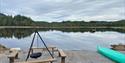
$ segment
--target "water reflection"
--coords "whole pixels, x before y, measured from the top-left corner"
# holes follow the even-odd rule
[[[34,33],[35,30],[42,31],[48,31],[52,30],[51,31],[55,30],[65,32],[82,32],[80,33],[89,32],[94,33],[95,32],[102,31],[100,32],[111,31],[115,31],[121,33],[125,33],[125,30],[123,29],[119,29],[107,28],[99,29],[85,28],[57,28],[53,29],[55,28],[52,29],[47,28],[37,29],[33,29],[30,28],[28,29],[29,28],[25,29],[21,28],[23,29],[19,28],[21,29],[15,28],[16,29],[11,28],[13,29],[7,28],[5,29],[0,29],[0,37],[9,38],[10,38],[14,37],[19,39],[24,38],[29,36],[33,33]]]
[[[101,30],[96,29],[96,31],[92,32],[88,29],[89,30],[85,29],[80,29],[78,32],[78,29],[55,29],[57,30],[53,29],[39,29],[39,32],[42,37],[47,44],[48,45],[54,45],[60,48],[67,50],[87,50],[96,51],[96,46],[99,45],[107,47],[110,47],[111,44],[125,43],[125,33],[123,31],[125,30],[120,31],[122,30],[106,29],[99,29]],[[30,45],[32,40],[33,34],[33,32],[37,29],[0,29],[0,44],[2,44],[10,48],[17,47],[22,48],[20,49],[24,49],[29,48]],[[37,46],[35,45],[40,44],[40,46],[43,46],[42,41],[41,43],[39,38],[38,40],[38,43],[35,43],[34,46]],[[34,40],[37,41],[37,39]]]

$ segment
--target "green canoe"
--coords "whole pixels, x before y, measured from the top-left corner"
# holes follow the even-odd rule
[[[121,63],[125,63],[125,55],[117,51],[115,51],[111,49],[103,47],[98,46],[97,49],[99,53],[103,55],[116,62]]]

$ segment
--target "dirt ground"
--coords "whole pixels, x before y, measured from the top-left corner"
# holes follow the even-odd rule
[[[4,46],[0,44],[0,53],[2,53],[7,50],[9,49]]]
[[[66,59],[66,63],[116,63],[107,58],[98,53],[99,52],[93,51],[79,50],[66,50],[63,52],[65,52],[67,56]],[[6,55],[4,54],[0,54],[0,63],[9,63],[9,61]],[[55,52],[55,57],[57,58],[57,62],[53,62],[56,63],[60,63],[61,59],[60,61],[61,58],[58,57],[58,53]],[[22,61],[21,58],[24,59],[26,55],[22,55],[24,54],[24,52],[20,52],[19,55],[20,59],[18,59]],[[121,52],[124,54],[125,54],[125,51]]]
[[[66,59],[66,63],[116,63],[107,58],[98,53],[99,52],[93,51],[79,50],[66,50],[68,51],[64,51],[67,56]],[[55,56],[57,60],[58,61],[53,63],[61,63],[61,59],[60,61],[61,58],[58,57],[58,53],[55,53],[55,54],[54,58]]]
[[[68,56],[66,60],[66,63],[116,63],[112,61],[103,56],[96,52],[92,51],[67,51],[66,53]]]

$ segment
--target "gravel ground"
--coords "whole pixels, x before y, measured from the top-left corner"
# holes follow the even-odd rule
[[[112,61],[103,56],[96,52],[92,51],[66,51],[66,53],[68,56],[66,60],[66,63],[116,63]]]
[[[108,59],[97,52],[96,51],[92,51],[80,50],[65,50],[67,51],[63,51],[65,52],[67,56],[66,59],[66,63],[116,63],[112,61],[109,59]],[[0,54],[0,63],[9,63],[9,61],[6,56],[6,54]],[[23,61],[24,60],[24,56],[27,56],[22,52],[20,52],[19,55],[19,57],[21,57],[19,60]],[[55,52],[55,57],[57,58],[57,62],[53,62],[56,63],[60,63],[60,57],[59,59],[58,54],[59,53]],[[121,52],[125,54],[125,51]],[[46,52],[45,57],[47,54]],[[23,60],[21,60],[22,57]]]

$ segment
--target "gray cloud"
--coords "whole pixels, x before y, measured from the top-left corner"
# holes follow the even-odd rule
[[[71,20],[84,20],[88,21],[93,20],[108,20],[108,21],[112,20],[116,20],[125,19],[125,3],[124,5],[125,1],[123,0],[64,0],[66,1],[62,0],[1,0],[1,4],[0,5],[1,5],[0,9],[1,7],[1,12],[11,15],[12,14],[14,15],[19,14],[28,16],[35,20],[48,21],[54,21]]]

